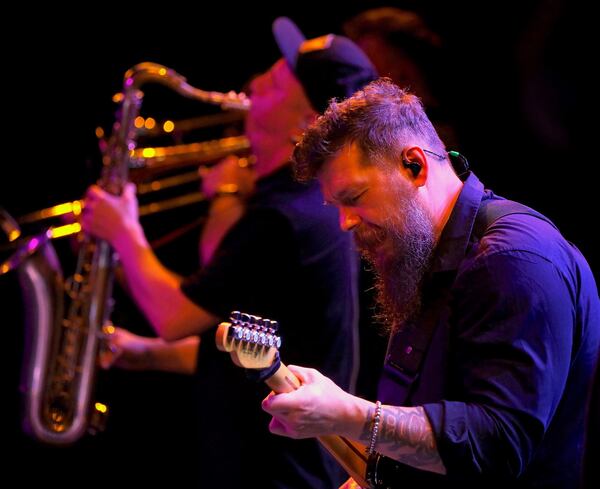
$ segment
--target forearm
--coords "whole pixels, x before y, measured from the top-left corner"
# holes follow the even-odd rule
[[[382,409],[377,436],[375,440],[375,450],[383,455],[418,469],[444,474],[446,470],[439,454],[432,427],[422,407],[403,407],[384,405]],[[371,442],[375,412],[375,404],[355,397],[346,413],[343,434],[350,438],[358,440],[368,447]]]
[[[116,248],[120,257],[128,288],[137,305],[142,311],[159,336],[169,341],[197,334],[216,323],[218,319],[213,317],[201,309],[185,296],[180,288],[181,279],[175,274],[162,265],[154,253],[138,224],[125,243],[116,243]]]
[[[241,217],[245,211],[245,203],[239,196],[226,194],[218,196],[211,201],[210,208],[207,219],[204,225],[201,237],[200,244],[202,264],[205,265],[211,260],[222,239],[229,230]]]
[[[154,338],[138,336],[124,330],[118,329],[113,340],[113,353],[117,356],[106,366],[115,365],[126,370],[152,370],[192,375],[196,369],[196,362],[200,339],[199,337],[193,336],[172,342],[167,342],[160,338]]]
[[[192,336],[173,342],[167,342],[157,337],[149,346],[147,352],[148,369],[192,375],[196,369],[196,362],[200,339],[198,336]]]

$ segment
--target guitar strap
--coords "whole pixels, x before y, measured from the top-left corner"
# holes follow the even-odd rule
[[[247,378],[257,383],[261,383],[265,381],[274,375],[281,366],[281,362],[280,358],[279,351],[276,351],[275,357],[271,366],[267,368],[255,369],[245,369],[245,373]]]
[[[396,405],[401,405],[406,402],[419,375],[423,359],[431,341],[436,327],[440,322],[440,311],[447,309],[443,306],[449,299],[449,295],[456,271],[435,273],[427,287],[423,296],[427,297],[427,291],[433,287],[438,290],[433,300],[425,303],[421,314],[418,319],[418,324],[410,323],[393,335],[390,341],[383,369],[383,374],[379,384],[379,394],[386,394],[387,401]],[[513,201],[489,199],[481,202],[474,224],[473,233],[477,238],[481,237],[493,223],[502,217],[512,214],[528,214],[543,220],[556,227],[549,219],[531,208]]]

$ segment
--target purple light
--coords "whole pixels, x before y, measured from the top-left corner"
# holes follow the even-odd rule
[[[35,237],[28,242],[27,247],[28,251],[31,252],[35,250],[38,247],[39,243],[39,238]]]

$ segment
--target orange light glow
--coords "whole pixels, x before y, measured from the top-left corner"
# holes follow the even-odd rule
[[[105,133],[103,128],[101,127],[97,127],[95,131],[95,134],[98,139],[100,139],[104,137]]]
[[[154,128],[156,126],[156,122],[154,118],[150,117],[148,117],[145,121],[144,125],[146,129],[150,130]]]
[[[68,236],[77,233],[81,231],[81,225],[78,223],[74,223],[72,224],[68,224],[60,226],[53,227],[48,230],[49,234],[52,239]]]
[[[72,208],[71,212],[76,216],[78,216],[81,214],[83,207],[83,203],[81,200],[77,200],[72,202]]]
[[[149,147],[145,148],[143,148],[142,152],[142,156],[145,158],[151,158],[155,156],[156,155],[156,151],[155,148]]]
[[[116,329],[113,324],[105,324],[102,329],[103,329],[103,332],[108,335],[113,334],[115,333]]]
[[[76,202],[79,209],[79,214],[81,211],[81,204],[78,200],[74,202],[68,202],[61,204],[56,205],[50,208],[47,213],[44,217],[50,217],[59,216],[73,212],[74,212],[74,205]]]
[[[96,402],[95,405],[95,409],[100,412],[102,413],[106,413],[108,409],[106,405],[102,403],[98,402]]]
[[[134,124],[137,129],[140,129],[144,127],[145,120],[143,117],[139,116],[135,118]]]
[[[169,120],[168,120],[163,123],[163,131],[169,133],[173,131],[175,126],[173,121]]]

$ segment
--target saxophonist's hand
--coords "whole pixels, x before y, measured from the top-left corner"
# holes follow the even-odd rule
[[[139,227],[138,218],[138,203],[135,194],[136,189],[134,184],[126,183],[122,196],[115,196],[108,193],[96,185],[91,186],[86,193],[81,221],[83,230],[98,238],[107,240],[114,247],[119,249],[120,245],[127,241]]]
[[[102,368],[107,369],[115,366],[129,370],[146,370],[151,368],[150,355],[149,354],[154,338],[149,338],[136,335],[122,328],[116,327],[112,327],[103,334],[99,358],[99,362]]]
[[[100,350],[99,361],[101,367],[107,369],[113,366],[129,370],[154,370],[184,374],[191,374],[195,373],[197,355],[200,339],[196,336],[191,336],[172,342],[166,342],[160,338],[154,337],[148,337],[137,335],[125,329],[109,325],[105,330]]]
[[[213,199],[224,188],[229,188],[236,191],[238,196],[243,200],[253,192],[256,178],[254,170],[248,163],[246,158],[239,158],[236,156],[230,155],[211,167],[200,166],[198,172],[202,181],[201,184],[202,191],[208,199]]]

